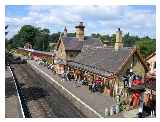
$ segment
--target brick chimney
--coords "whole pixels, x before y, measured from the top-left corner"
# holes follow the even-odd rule
[[[83,22],[80,22],[79,25],[75,26],[76,30],[76,38],[77,38],[81,41],[85,40],[84,39],[84,31],[85,25],[84,27]]]
[[[62,36],[67,37],[67,29],[65,25],[64,31],[64,35]]]
[[[122,32],[119,27],[117,33],[116,31],[116,36],[115,49],[116,51],[120,49],[121,48],[123,48],[123,43],[122,36]]]

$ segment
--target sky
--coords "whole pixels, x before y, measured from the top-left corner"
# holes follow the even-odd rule
[[[63,32],[65,25],[67,28],[68,32],[75,32],[75,26],[81,21],[83,21],[85,26],[85,35],[89,35],[92,33],[108,34],[110,35],[115,33],[117,29],[117,28],[121,28],[124,34],[128,32],[132,35],[137,35],[141,37],[148,36],[152,38],[156,38],[156,10],[155,6],[150,5],[120,6],[109,6],[89,5],[81,6],[75,5],[71,6],[67,5],[68,6],[60,5],[44,6],[33,5],[35,6],[27,5],[7,5],[5,8],[5,19],[6,25],[9,25],[8,32],[9,30],[7,37],[10,38],[18,32],[22,26],[27,24],[43,28],[47,28],[49,29],[51,33],[59,32]]]

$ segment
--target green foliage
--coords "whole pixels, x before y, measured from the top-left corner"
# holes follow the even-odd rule
[[[54,33],[49,36],[49,42],[52,43],[56,43],[58,40],[60,36],[60,32],[56,33]]]
[[[75,37],[76,35],[76,33],[67,33],[67,36],[70,37]]]
[[[116,34],[112,34],[111,39],[111,44],[114,45],[116,41]]]
[[[35,36],[35,42],[33,48],[37,50],[46,51],[48,51],[49,45],[49,30],[47,29],[40,30],[40,28],[38,32],[37,30],[37,34]]]
[[[11,39],[6,41],[6,48],[11,49],[11,48],[24,47],[25,43],[29,42],[30,43],[31,43],[34,49],[45,51],[49,51],[51,47],[49,47],[49,43],[57,43],[57,40],[58,42],[60,36],[60,32],[56,33],[52,33],[50,36],[50,33],[48,29],[43,29],[35,27],[31,25],[24,25],[17,34],[12,37]],[[128,33],[127,33],[123,36],[124,46],[127,47],[132,47],[136,45],[139,49],[142,55],[145,57],[156,50],[156,40],[148,37],[145,37],[141,38],[137,36],[132,36]],[[92,36],[86,36],[85,39],[90,37],[99,38],[103,43],[108,45],[109,46],[114,46],[116,39],[116,34],[108,35],[103,35],[98,33],[94,33],[90,35]],[[74,33],[68,33],[68,36],[70,37],[74,37],[77,35]],[[4,28],[7,29],[8,27]]]
[[[156,41],[152,39],[151,39],[148,37],[143,37],[145,38],[141,38],[141,40],[136,42],[136,45],[139,49],[141,54],[145,57],[146,57],[150,54],[156,51]]]
[[[126,34],[125,34],[123,38],[125,48],[126,47],[132,47],[134,45],[136,44],[134,43],[140,40],[141,39],[137,36],[132,36],[128,33]]]
[[[15,48],[20,47],[24,47],[25,43],[26,43],[30,42],[28,43],[32,44],[33,47],[38,50],[42,50],[44,51],[48,50],[49,40],[49,30],[47,29],[36,28],[36,27],[29,25],[24,25],[17,34],[13,36],[14,37],[10,39],[11,43],[9,43],[13,45],[11,46]]]
[[[24,25],[20,30],[17,35],[19,36],[19,40],[16,40],[21,42],[21,43],[20,47],[22,44],[24,46],[25,43],[29,42],[33,45],[34,45],[35,37],[37,33],[39,30],[40,29],[33,27],[35,26],[28,25]]]

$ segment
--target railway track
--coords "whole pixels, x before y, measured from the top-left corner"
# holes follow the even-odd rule
[[[19,73],[21,73],[21,77],[25,79],[23,80],[22,78],[22,84],[25,84],[25,86],[21,88],[27,89],[32,91],[30,92],[29,92],[26,90],[23,91],[28,102],[30,102],[31,99],[32,101],[29,105],[30,110],[33,117],[35,116],[36,117],[56,117],[50,110],[50,109],[46,101],[47,101],[45,95],[47,95],[47,94],[42,88],[41,84],[40,83],[39,85],[39,80],[41,81],[47,82],[45,80],[40,77],[38,78],[37,75],[38,74],[33,74],[32,75],[33,71],[27,70],[26,67],[28,65],[21,64],[19,65],[15,65],[15,68],[19,70],[18,71],[17,73],[21,72]],[[37,108],[35,110],[31,108],[34,104]],[[36,79],[40,79],[38,80]],[[20,80],[19,82],[21,82]]]
[[[17,92],[17,96],[19,100],[21,109],[22,117],[25,118],[30,118],[31,116],[31,115],[27,106],[26,101],[23,94],[21,87],[20,87],[18,82],[13,71],[12,67],[9,66],[9,69],[12,75],[12,77],[15,83],[15,85]]]
[[[49,118],[61,117],[66,118],[78,118],[85,117],[81,111],[79,110],[66,98],[51,84],[33,70],[29,65],[25,64],[15,64],[13,65],[14,69],[15,70],[13,70],[16,77],[21,90],[22,90],[23,95],[30,113],[30,117],[36,118],[34,117]]]

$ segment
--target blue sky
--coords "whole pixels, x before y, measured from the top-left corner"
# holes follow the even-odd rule
[[[9,26],[9,31],[8,38],[12,37],[21,27],[22,26],[26,24],[30,24],[39,27],[45,28],[49,28],[51,33],[56,32],[63,32],[64,26],[67,26],[68,32],[75,32],[75,28],[74,27],[81,21],[83,21],[86,27],[85,30],[85,34],[88,35],[92,33],[111,34],[115,33],[116,29],[120,27],[124,34],[128,32],[132,35],[137,35],[142,37],[145,36],[149,36],[153,38],[157,37],[156,36],[156,10],[155,6],[144,5],[134,6],[99,6],[95,5],[81,6],[60,6],[56,5],[52,6],[37,6],[15,5],[9,5],[11,6],[6,6],[6,11],[5,15],[6,19],[6,24],[10,25]]]

